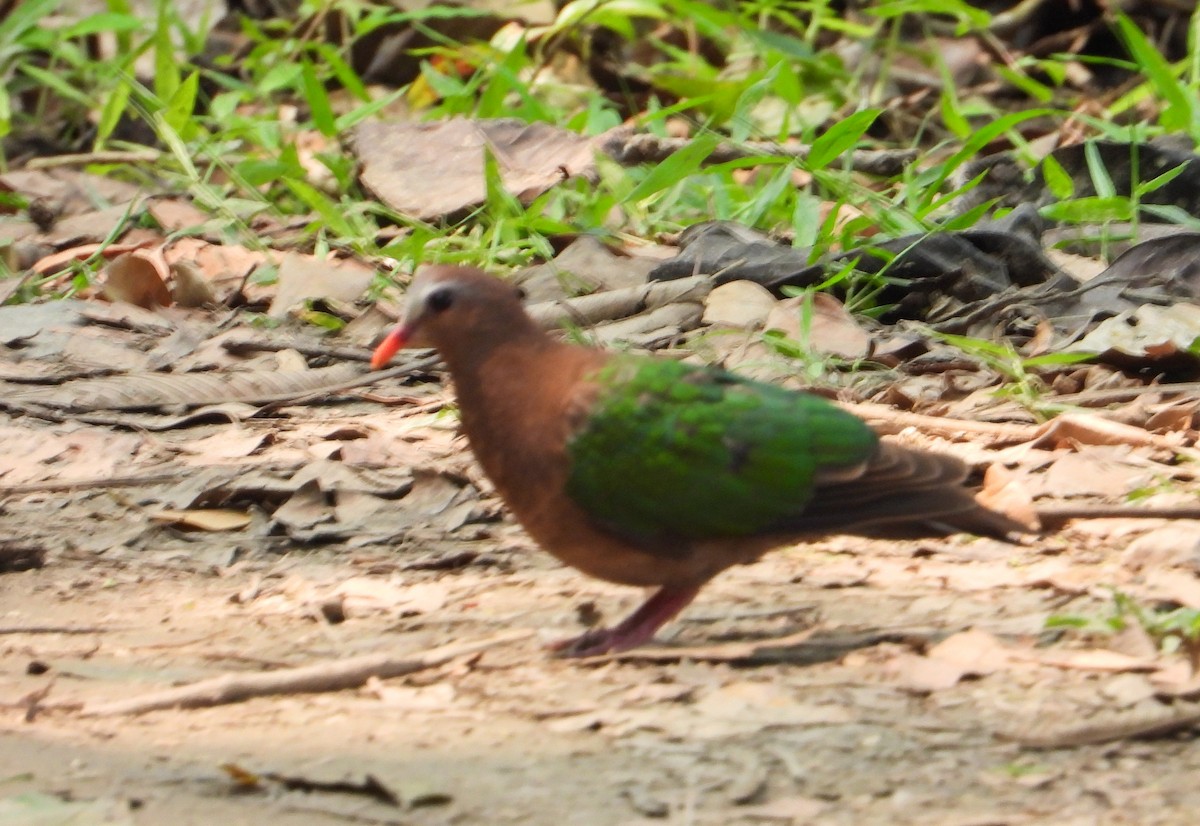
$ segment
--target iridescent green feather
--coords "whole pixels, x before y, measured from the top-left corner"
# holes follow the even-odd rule
[[[726,371],[655,359],[619,356],[593,378],[603,388],[594,409],[569,445],[571,467],[567,493],[601,524],[630,539],[655,540],[744,536],[767,531],[802,513],[822,475],[852,469],[871,457],[878,439],[865,423],[822,398],[742,378]]]

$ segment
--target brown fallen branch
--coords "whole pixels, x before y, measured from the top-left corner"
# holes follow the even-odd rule
[[[27,634],[31,635],[54,634],[77,635],[107,633],[113,629],[100,626],[67,626],[47,625],[45,626],[0,626],[0,636]]]
[[[1002,729],[996,732],[996,736],[1032,749],[1047,749],[1069,748],[1136,738],[1159,737],[1200,725],[1200,703],[1182,702],[1169,705],[1164,704],[1148,707],[1135,708],[1127,712],[1100,716],[1096,719],[1062,725],[1048,725],[1044,719],[1039,718],[1009,729]]]
[[[195,683],[115,701],[85,704],[80,713],[84,716],[113,716],[145,713],[149,711],[174,708],[186,709],[208,707],[239,702],[252,698],[282,694],[317,693],[338,691],[361,686],[370,678],[388,679],[439,666],[459,657],[480,652],[492,647],[531,636],[533,631],[522,630],[503,633],[487,639],[446,645],[420,654],[399,657],[389,654],[372,654],[343,660],[262,673],[244,674],[228,674]]]
[[[859,633],[837,634],[818,633],[812,628],[782,638],[732,642],[706,646],[653,646],[590,658],[581,662],[598,664],[614,660],[662,663],[679,661],[684,659],[702,662],[734,663],[740,666],[754,666],[770,664],[812,665],[839,659],[850,652],[887,643],[904,644],[922,648],[949,635],[944,630],[920,628],[888,630],[875,630]]]
[[[1138,519],[1177,519],[1200,520],[1200,506],[1173,506],[1151,507],[1135,504],[1104,504],[1072,503],[1048,504],[1039,502],[1034,507],[1039,520],[1044,524],[1056,525],[1075,519],[1129,518]]]

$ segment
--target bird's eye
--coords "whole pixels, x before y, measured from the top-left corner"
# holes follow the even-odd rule
[[[426,305],[431,312],[439,313],[449,308],[453,302],[453,295],[452,291],[446,288],[441,288],[430,292],[426,298]]]

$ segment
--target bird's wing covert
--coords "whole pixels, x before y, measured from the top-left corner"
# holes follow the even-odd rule
[[[642,357],[617,357],[591,379],[600,386],[596,402],[569,443],[570,474],[567,493],[601,525],[631,539],[646,541],[752,535],[783,525],[800,514],[823,479],[846,480],[861,469],[877,448],[877,437],[864,422],[820,397],[749,380],[725,371]]]

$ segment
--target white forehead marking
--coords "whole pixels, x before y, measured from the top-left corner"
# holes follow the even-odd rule
[[[427,275],[418,275],[412,282],[408,291],[405,307],[405,314],[407,318],[414,318],[422,313],[429,294],[438,287],[451,283],[445,280],[436,279]]]

